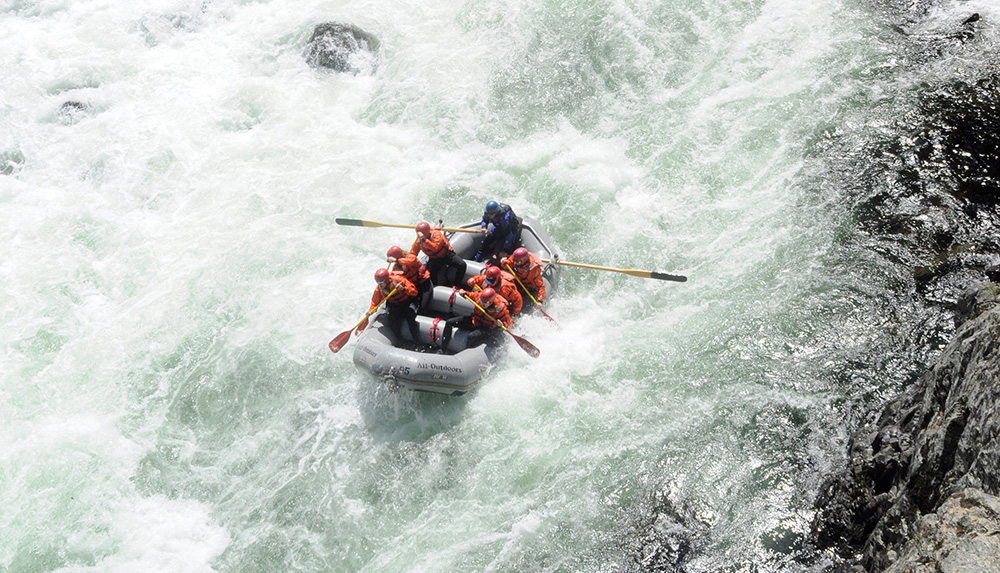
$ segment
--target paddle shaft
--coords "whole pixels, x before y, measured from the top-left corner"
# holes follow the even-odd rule
[[[415,229],[416,225],[388,223],[368,220],[336,218],[335,222],[340,225],[349,226],[372,227],[387,227],[400,228]],[[479,229],[447,227],[441,227],[442,231],[450,232],[481,233]]]
[[[521,348],[525,350],[531,357],[538,357],[540,353],[539,349],[527,340],[512,333],[502,322],[490,315],[488,313],[485,309],[469,296],[464,295],[464,297],[477,307],[484,315],[492,320],[496,324],[502,328],[507,334],[511,335]]]
[[[549,320],[558,326],[558,323],[543,309],[538,301],[531,293],[508,263],[505,265],[520,286],[521,286],[524,291],[531,299],[534,303],[537,309]]]
[[[616,272],[638,277],[672,281],[679,282],[686,282],[688,277],[681,275],[675,275],[654,271],[635,269],[626,269],[579,263],[560,260],[540,259],[544,262],[589,269]]]
[[[681,282],[686,282],[688,277],[681,275],[675,275],[654,271],[635,269],[626,269],[603,266],[559,260],[541,259],[542,262],[558,264],[568,266],[621,273],[642,278],[648,278]],[[368,220],[337,218],[334,220],[338,225],[368,227],[389,227],[415,229],[416,225],[388,223]],[[469,228],[443,227],[440,230],[450,232],[481,233],[481,229]]]
[[[389,294],[376,304],[376,307],[365,313],[364,317],[352,328],[347,330],[330,341],[329,347],[332,352],[337,353],[346,343],[350,339],[351,333],[355,331],[363,323],[387,300],[395,293],[398,287],[392,290]]]

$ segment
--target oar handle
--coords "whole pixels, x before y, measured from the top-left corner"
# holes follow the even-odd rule
[[[543,262],[575,267],[606,271],[616,272],[638,277],[672,281],[679,282],[686,282],[688,277],[681,275],[674,275],[655,271],[635,269],[626,269],[565,261],[557,259],[541,259]]]
[[[347,226],[372,227],[387,227],[400,228],[415,229],[416,225],[410,224],[399,224],[357,219],[336,218],[335,222],[340,225]],[[479,229],[448,227],[441,227],[441,231],[452,232],[480,233]]]
[[[376,304],[374,308],[365,313],[364,317],[352,328],[343,332],[330,341],[328,346],[333,353],[337,353],[350,340],[351,334],[355,332],[379,307],[384,302],[395,293],[398,287],[392,290],[389,294]]]
[[[398,289],[398,287],[396,287],[387,295],[375,305],[375,307],[366,312],[364,316],[354,327],[351,331],[355,330],[363,323],[373,314],[377,311],[377,309],[391,297]]]
[[[387,295],[375,305],[375,307],[366,312],[364,316],[351,330],[355,330],[363,323],[373,314],[377,311],[377,309],[391,297],[398,289],[398,287],[396,287]]]

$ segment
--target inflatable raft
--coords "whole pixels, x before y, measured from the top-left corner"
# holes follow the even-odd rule
[[[449,318],[472,315],[474,304],[458,295],[452,287],[435,286],[424,297],[417,319],[419,329],[418,340],[414,340],[405,324],[400,339],[389,328],[386,312],[382,311],[373,316],[357,341],[353,356],[354,363],[360,370],[410,390],[433,392],[451,395],[462,395],[475,387],[489,370],[506,352],[510,336],[500,330],[484,339],[464,329],[454,328],[446,342],[444,332]],[[522,218],[522,246],[543,259],[557,259],[558,255],[550,238],[535,219]],[[451,234],[448,238],[457,254],[467,261],[466,280],[481,273],[484,264],[473,260],[482,235],[462,232]],[[542,275],[548,299],[556,291],[559,278],[559,265],[545,262]],[[479,221],[462,226],[462,228],[479,229]]]

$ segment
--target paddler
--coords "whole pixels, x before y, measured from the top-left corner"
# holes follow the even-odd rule
[[[430,277],[430,273],[425,266],[420,261],[416,254],[404,252],[399,246],[393,245],[387,251],[386,261],[391,264],[391,270],[395,272],[400,272],[411,282],[417,287],[419,300],[422,302],[424,294],[432,288]]]
[[[499,329],[499,324],[509,328],[513,322],[508,307],[507,300],[500,296],[491,286],[479,291],[470,292],[462,291],[459,292],[477,304],[472,315],[472,327],[488,330]]]
[[[417,236],[410,250],[411,255],[422,251],[429,259],[426,266],[434,285],[451,286],[458,286],[464,281],[467,263],[454,252],[448,240],[439,227],[432,227],[426,222],[419,222],[415,228]]]
[[[441,347],[446,349],[452,334],[452,329],[456,326],[473,329],[469,334],[469,347],[479,344],[482,339],[489,337],[502,335],[501,323],[504,327],[510,328],[512,321],[506,300],[491,287],[487,287],[483,290],[470,292],[463,290],[458,290],[459,294],[475,303],[475,308],[471,317],[464,316],[454,317],[447,321],[442,338]]]
[[[523,299],[518,289],[513,275],[503,271],[497,266],[490,265],[485,267],[482,274],[469,278],[467,283],[471,290],[483,289],[491,287],[508,302],[508,309],[512,315],[517,315],[522,311]]]
[[[416,321],[416,315],[419,305],[418,292],[417,287],[400,272],[390,272],[384,268],[380,268],[375,271],[374,278],[377,284],[372,297],[370,307],[363,322],[357,329],[358,334],[368,323],[368,318],[384,299],[388,315],[388,322],[391,330],[398,338],[402,338],[402,321],[407,321],[412,340],[418,340],[419,326]]]
[[[540,305],[545,299],[545,287],[542,277],[543,264],[538,257],[523,247],[518,247],[510,257],[501,260],[501,268],[510,271],[521,282],[517,285],[521,291],[528,296],[527,300],[535,299]]]

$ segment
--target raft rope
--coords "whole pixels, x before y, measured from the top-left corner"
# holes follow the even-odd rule
[[[436,344],[439,340],[440,330],[438,326],[441,319],[439,317],[435,317],[429,331],[429,336],[432,342]]]

